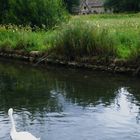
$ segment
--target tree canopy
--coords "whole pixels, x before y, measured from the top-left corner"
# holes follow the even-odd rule
[[[73,8],[74,6],[78,6],[80,1],[81,0],[64,0],[64,2],[68,11],[71,13],[73,12]]]
[[[140,0],[106,0],[105,5],[107,8],[113,8],[114,12],[126,12],[124,11],[129,12],[135,12],[140,11]]]
[[[39,26],[46,25],[47,28],[51,27],[55,25],[65,19],[66,15],[66,13],[62,0],[0,0],[0,24],[7,24],[12,23],[10,24],[24,25],[28,25],[35,26],[33,25]]]

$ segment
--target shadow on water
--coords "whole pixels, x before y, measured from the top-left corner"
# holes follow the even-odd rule
[[[17,127],[26,130],[30,129],[35,124],[35,128],[31,131],[35,134],[37,130],[37,135],[43,135],[41,139],[45,140],[47,136],[51,140],[60,139],[71,140],[74,138],[78,139],[85,140],[85,136],[81,136],[77,135],[65,138],[73,132],[60,136],[50,135],[54,132],[60,133],[57,127],[63,127],[67,130],[66,124],[60,125],[55,125],[59,122],[69,122],[69,118],[73,123],[78,124],[84,119],[83,112],[87,115],[86,118],[96,119],[97,118],[103,117],[100,122],[98,123],[93,123],[98,125],[97,130],[94,131],[95,139],[99,140],[102,139],[96,131],[98,130],[102,132],[102,129],[111,129],[110,134],[103,133],[106,136],[111,135],[105,139],[109,140],[113,138],[117,138],[112,134],[117,133],[121,133],[112,130],[114,121],[110,118],[109,113],[123,117],[123,119],[126,117],[124,113],[128,114],[128,118],[132,115],[127,112],[128,111],[134,113],[132,118],[136,118],[137,125],[139,123],[140,115],[140,85],[139,87],[140,80],[136,78],[117,75],[100,72],[100,73],[89,71],[83,71],[79,70],[48,67],[47,70],[30,67],[26,65],[14,64],[13,65],[6,63],[0,63],[0,121],[1,127],[4,127],[7,123],[8,127],[4,129],[0,134],[4,133],[0,138],[2,140],[8,140],[4,137],[8,134],[9,128],[9,123],[7,114],[7,110],[12,106],[15,110],[15,117],[16,121],[20,122]],[[87,140],[92,140],[93,137],[90,131],[86,133],[87,129],[93,129],[85,125],[85,130],[84,130]],[[110,119],[108,124],[112,122],[111,126],[105,126],[100,123],[104,120],[103,124],[106,122],[104,118]],[[131,138],[129,134],[119,139],[123,139],[127,137],[131,140],[131,139],[135,140],[137,138],[135,136]],[[53,117],[53,118],[58,118],[56,122],[48,120]],[[46,128],[46,124],[50,126],[57,126],[54,128]],[[71,130],[74,126],[75,128],[74,124],[71,124]],[[117,127],[117,122],[115,123],[117,130],[120,126]],[[78,120],[73,119],[77,116]],[[79,125],[80,129],[84,126]],[[45,131],[49,133],[44,135]],[[116,117],[116,121],[117,120],[121,119]],[[91,115],[95,112],[94,116]],[[65,118],[66,116],[66,120],[61,118]],[[92,121],[90,119],[88,123]],[[122,130],[124,128],[121,126]]]

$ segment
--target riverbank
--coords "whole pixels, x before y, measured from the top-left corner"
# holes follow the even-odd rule
[[[0,52],[0,58],[4,58],[12,60],[16,60],[20,61],[24,63],[25,62],[34,66],[43,66],[54,65],[67,67],[76,68],[80,68],[92,70],[97,71],[105,71],[113,73],[129,74],[135,76],[139,76],[140,74],[140,61],[135,62],[133,61],[127,61],[123,59],[114,59],[110,58],[110,59],[101,57],[99,58],[100,57],[85,58],[74,61],[68,61],[57,58],[50,57],[46,52],[46,54],[41,52],[36,51],[32,51],[28,53],[24,51],[3,51],[5,52]]]
[[[34,31],[29,27],[20,27],[8,25],[0,25],[0,56],[3,57],[17,59],[26,61],[36,64],[34,65],[45,64],[57,64],[61,65],[74,67],[87,68],[95,70],[103,70],[113,72],[125,73],[129,73],[135,75],[139,74],[140,56],[140,43],[139,39],[140,35],[140,14],[133,14],[127,15],[102,15],[76,16],[72,17],[69,22],[63,23],[58,27],[53,28],[52,30],[46,31],[39,29]]]

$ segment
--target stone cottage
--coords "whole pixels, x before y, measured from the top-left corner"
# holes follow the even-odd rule
[[[80,4],[79,7],[74,7],[74,11],[78,14],[94,14],[92,13],[97,14],[108,12],[110,11],[106,11],[104,7],[104,1],[106,0],[80,0]]]

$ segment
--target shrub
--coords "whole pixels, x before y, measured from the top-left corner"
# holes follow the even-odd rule
[[[54,26],[64,20],[65,20],[67,13],[66,15],[65,9],[61,0],[9,0],[6,7],[6,10],[3,10],[3,13],[0,22],[4,24],[7,24],[12,23],[10,24],[25,25],[36,26],[49,28]],[[3,4],[6,2],[2,3],[0,2],[1,7],[5,5]]]

